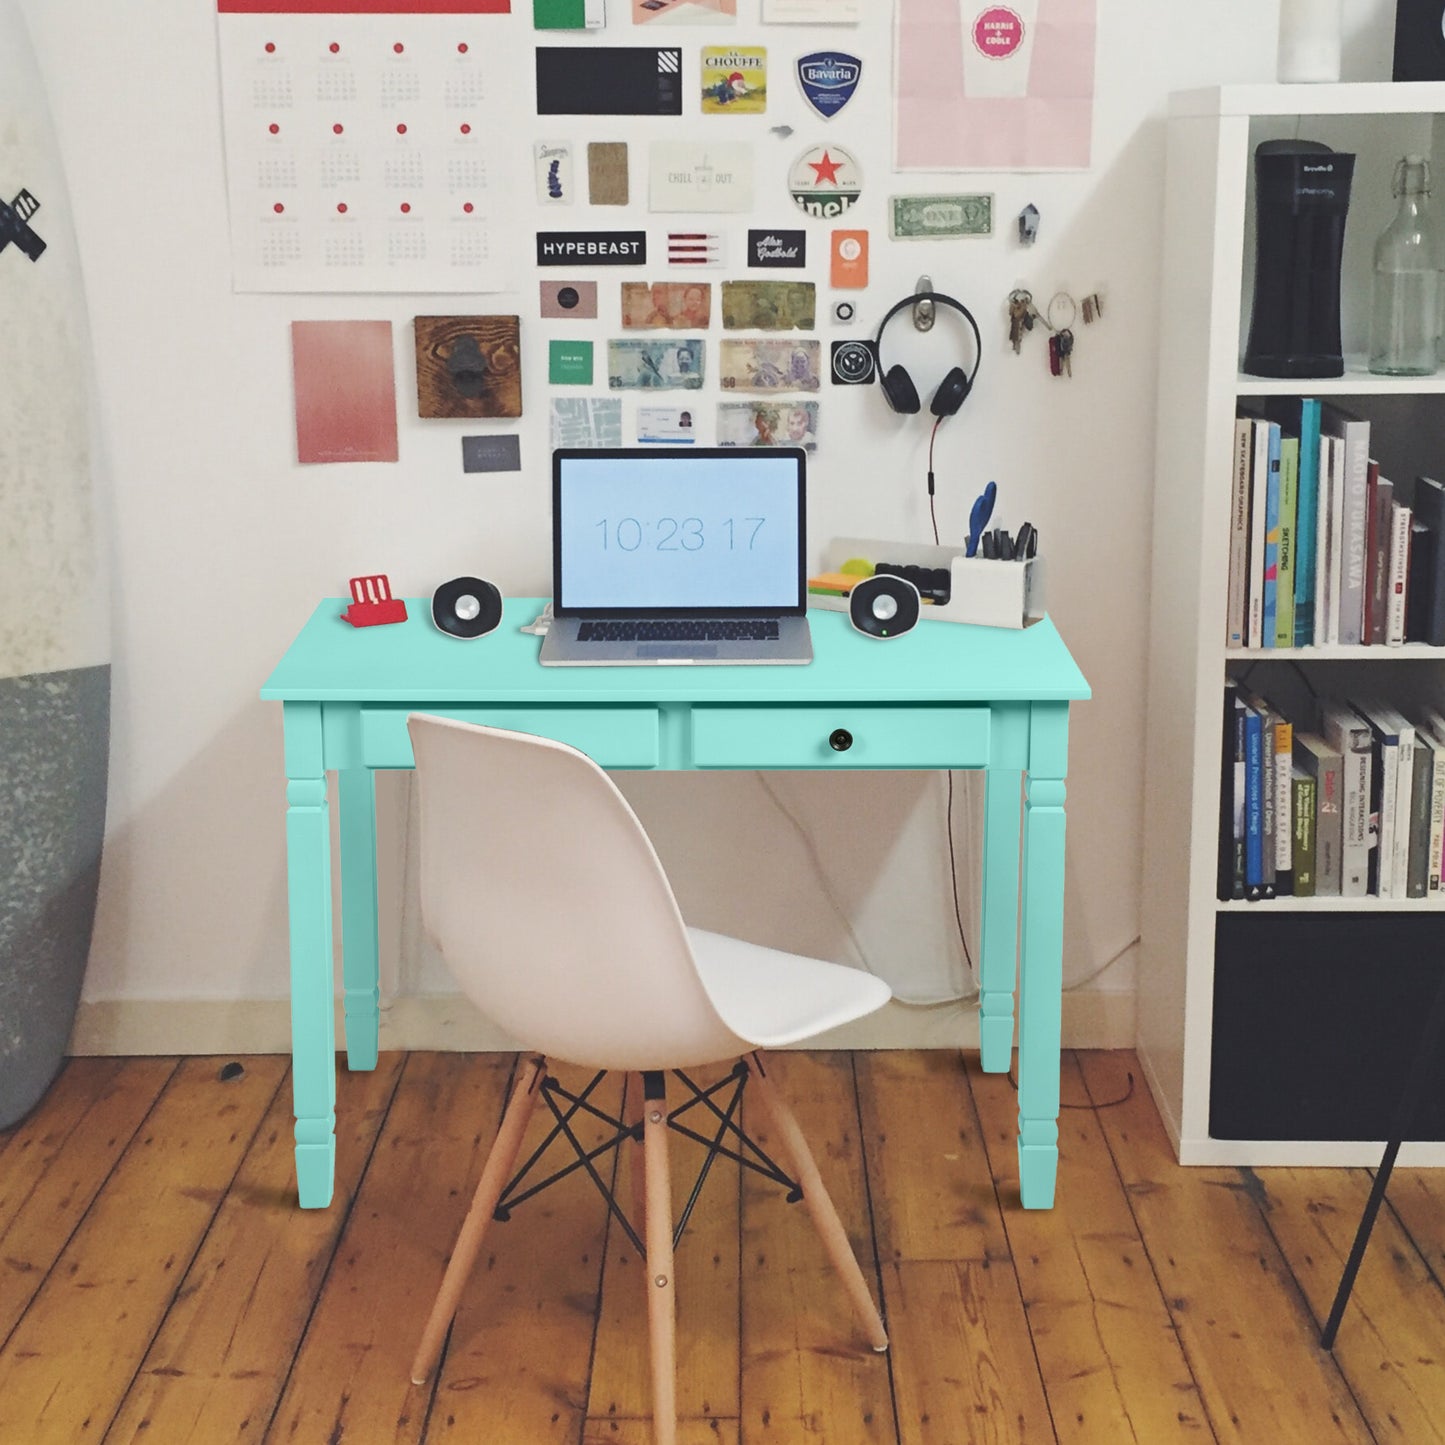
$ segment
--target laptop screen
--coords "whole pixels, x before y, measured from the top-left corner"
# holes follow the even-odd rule
[[[805,606],[805,454],[797,449],[653,448],[633,450],[559,450],[553,456],[554,611],[559,615],[761,615],[802,614]]]

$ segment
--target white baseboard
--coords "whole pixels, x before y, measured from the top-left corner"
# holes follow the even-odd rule
[[[213,1000],[123,1000],[82,1001],[69,1048],[74,1055],[235,1054],[285,1053],[290,1051],[290,1013],[287,999]],[[505,1051],[516,1046],[458,994],[396,998],[381,1013],[380,1048],[390,1050]],[[946,1005],[927,1009],[892,1003],[876,1014],[810,1041],[809,1048],[891,1049],[978,1048],[978,1013],[974,1006]],[[1135,995],[1121,992],[1083,992],[1064,995],[1062,1022],[1063,1047],[1087,1049],[1120,1049],[1134,1046]],[[337,1040],[344,1040],[344,1027],[338,1002]]]

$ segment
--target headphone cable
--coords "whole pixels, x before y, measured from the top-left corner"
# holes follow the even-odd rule
[[[939,546],[939,535],[935,507],[934,443],[936,435],[944,417],[940,416],[935,419],[930,435],[927,480],[930,514],[934,544]]]

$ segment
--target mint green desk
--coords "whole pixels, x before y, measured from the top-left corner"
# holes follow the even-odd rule
[[[431,627],[427,600],[408,600],[408,623],[356,630],[339,618],[348,598],[323,601],[263,687],[261,697],[283,703],[291,969],[293,1077],[297,1174],[301,1207],[322,1208],[331,1202],[334,1175],[335,1045],[328,772],[338,777],[345,1034],[350,1069],[374,1069],[378,1050],[378,950],[374,770],[414,766],[405,719],[419,710],[546,736],[574,745],[609,769],[988,769],[980,960],[983,1069],[1004,1073],[1012,1056],[1014,969],[1019,961],[1019,1154],[1023,1204],[1033,1209],[1053,1206],[1057,1159],[1068,705],[1090,696],[1087,683],[1048,618],[1021,632],[932,622],[899,639],[882,643],[855,633],[839,613],[811,612],[816,661],[805,667],[541,668],[537,639],[518,630],[541,609],[538,599],[511,599],[498,632],[471,643],[447,638]],[[852,734],[851,747],[837,752],[828,740],[838,728]]]

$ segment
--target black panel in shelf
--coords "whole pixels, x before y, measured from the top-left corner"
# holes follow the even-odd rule
[[[1389,1137],[1398,1100],[1445,958],[1445,914],[1269,912],[1266,904],[1248,912],[1220,912],[1216,922],[1210,1109],[1210,1137],[1241,1140],[1380,1140]],[[1411,1139],[1445,1140],[1445,1051],[1435,1061]]]

